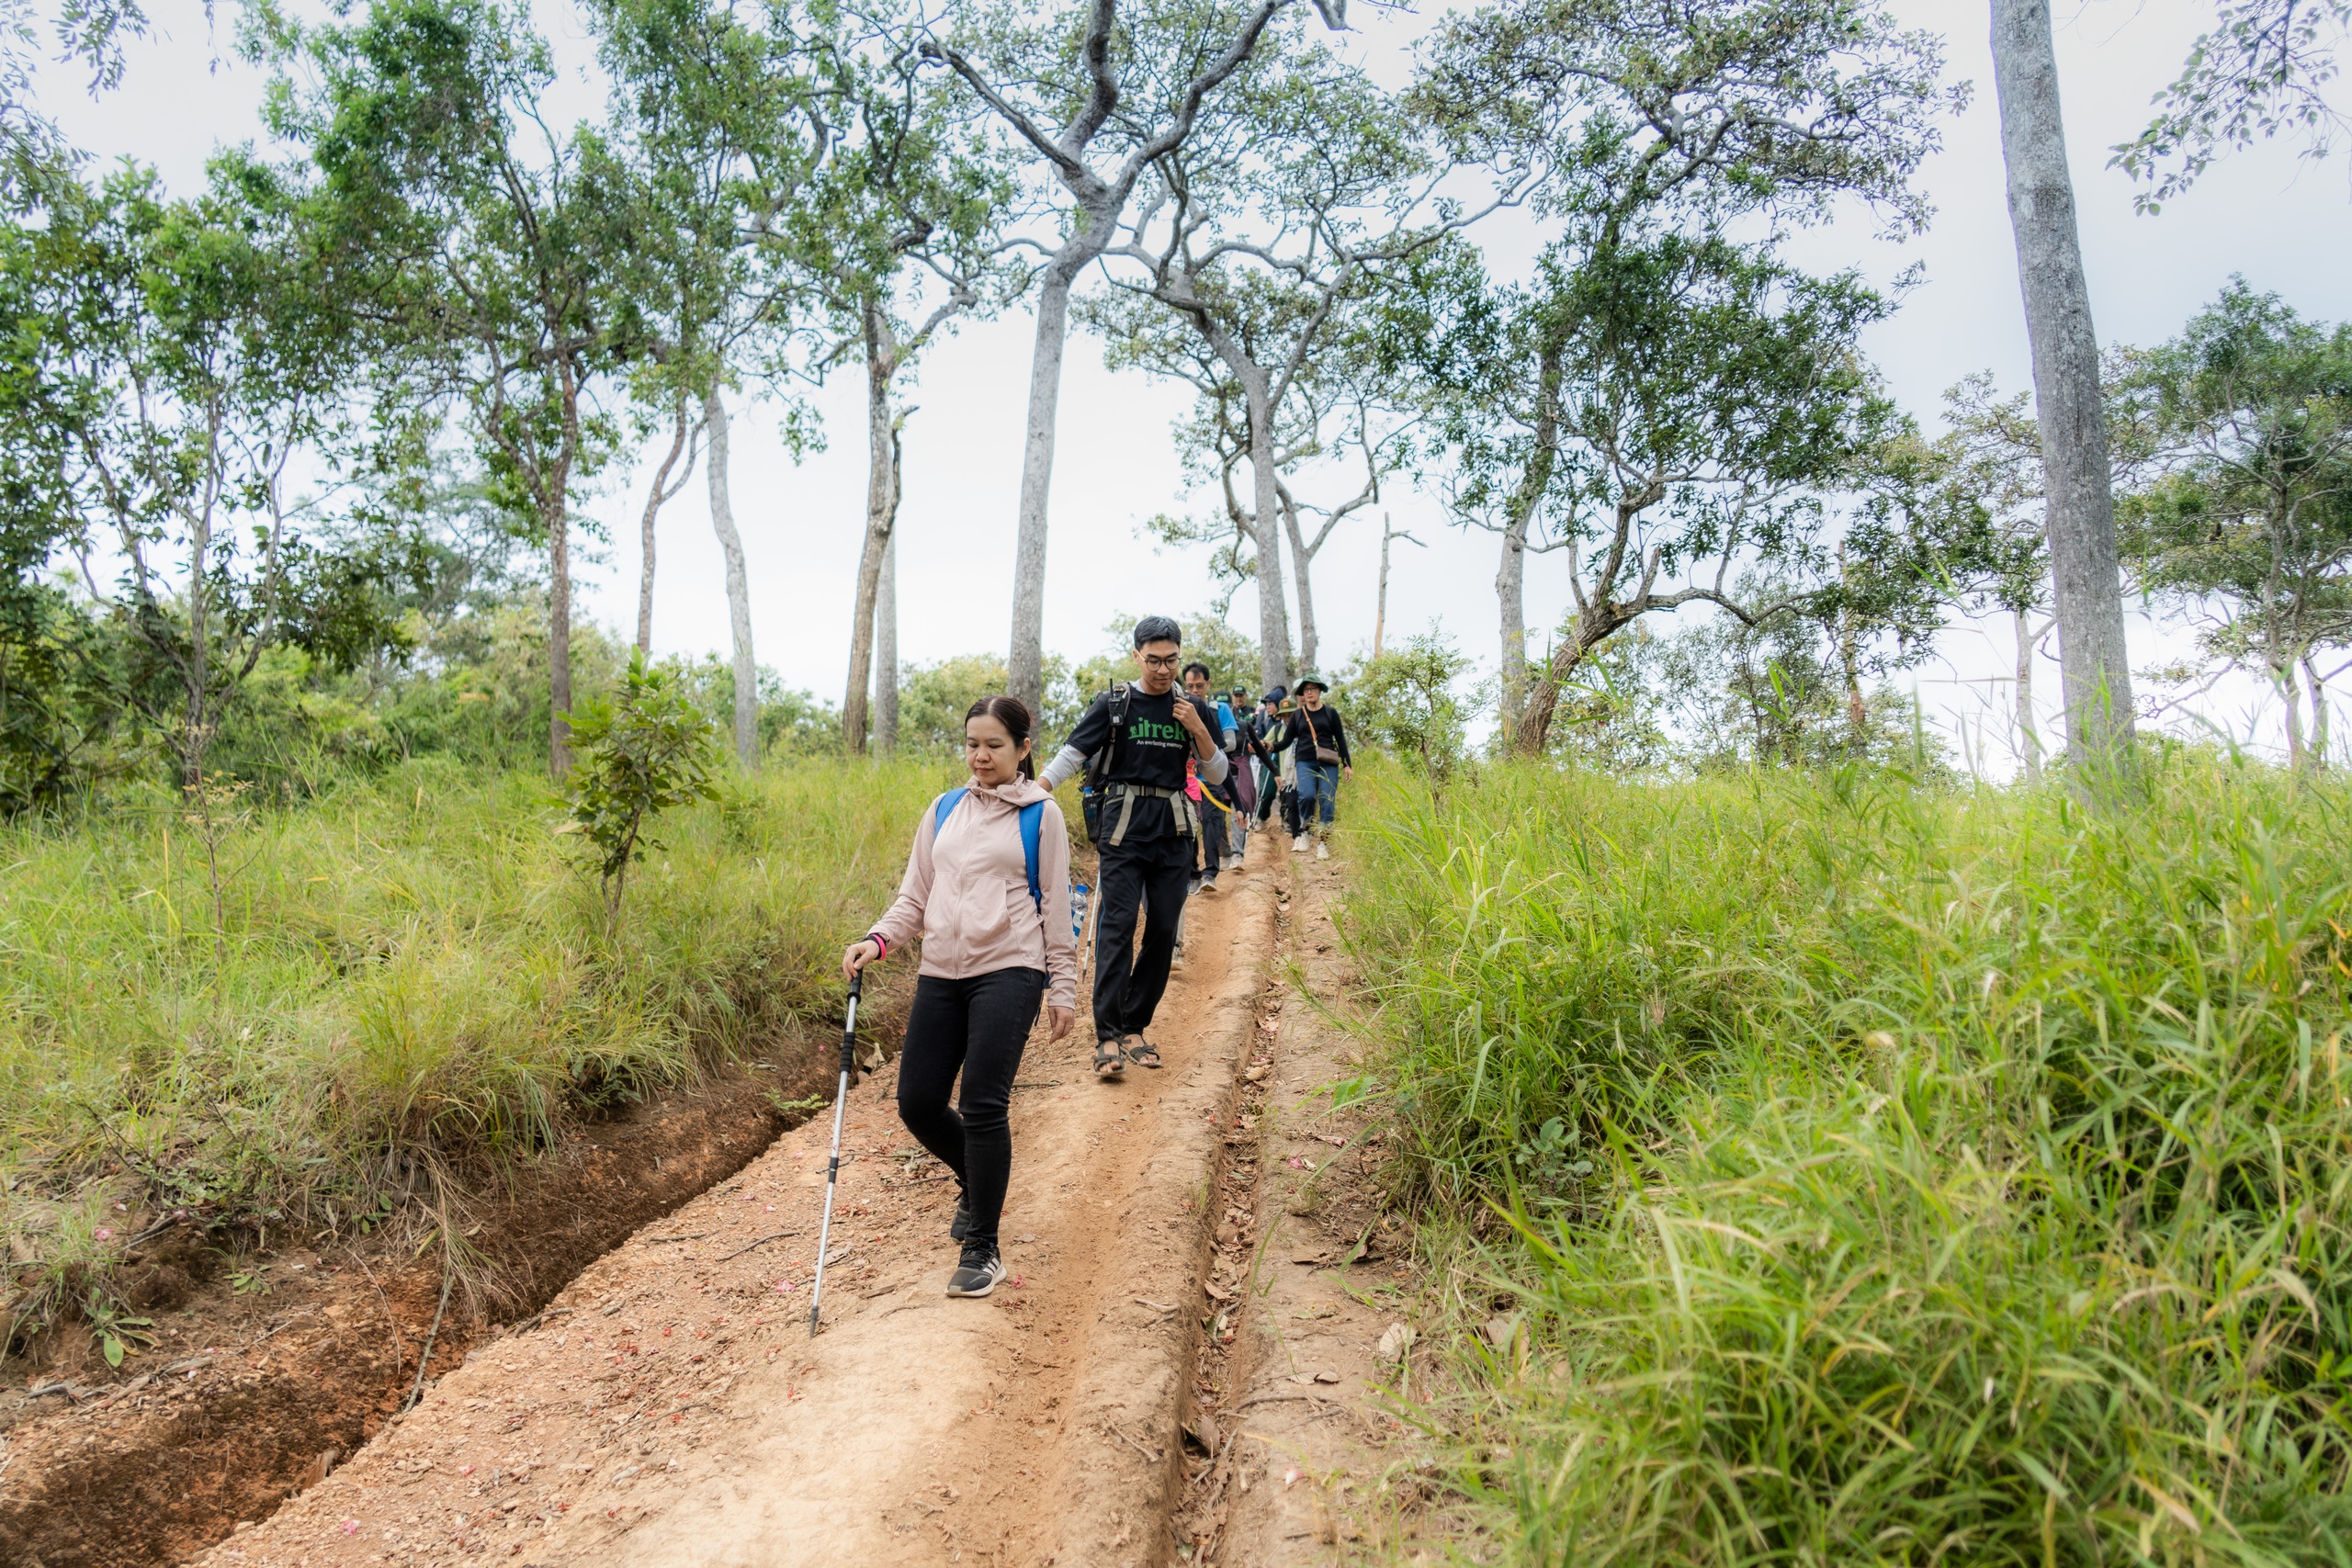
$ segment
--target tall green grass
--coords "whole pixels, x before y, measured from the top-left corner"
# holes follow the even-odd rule
[[[1509,1215],[1464,1274],[1518,1318],[1506,1352],[1471,1357],[1471,1391],[1445,1416],[1463,1442],[1464,1483],[1512,1561],[1566,1564],[2341,1562],[2352,1560],[2346,1363],[2352,1356],[2352,870],[2343,782],[2300,785],[2255,764],[2183,753],[2153,761],[2141,794],[2097,810],[2059,791],[1927,794],[1894,778],[1769,776],[1650,786],[1547,773],[1493,772],[1442,802],[1392,789],[1361,833],[1349,928],[1395,1036],[1382,1072],[1423,1191],[1443,1212]]]
[[[914,817],[949,772],[940,761],[805,763],[734,780],[722,801],[662,818],[617,938],[606,936],[593,873],[582,871],[544,780],[424,761],[408,763],[290,809],[253,812],[219,846],[226,919],[218,933],[203,844],[175,802],[141,813],[135,800],[71,827],[0,831],[0,1138],[19,1283],[107,1261],[90,1178],[107,1177],[103,1195],[332,1230],[375,1222],[454,1167],[542,1148],[582,1113],[695,1072],[834,1008],[834,958],[895,888]]]

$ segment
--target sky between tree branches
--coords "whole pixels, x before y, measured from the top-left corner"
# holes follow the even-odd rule
[[[2208,0],[2056,0],[2057,46],[2086,263],[2100,339],[2152,344],[2171,335],[2235,273],[2323,321],[2352,315],[2342,257],[2352,253],[2352,168],[2301,161],[2285,142],[2232,154],[2156,216],[2135,213],[2130,180],[2106,166],[2109,147],[2136,134],[2211,10]],[[1881,281],[1918,262],[1925,278],[1869,344],[1902,404],[1932,426],[1944,388],[1989,367],[2005,391],[2027,386],[2028,361],[1995,118],[1984,7],[1975,0],[1895,0],[1906,24],[1948,30],[1951,72],[1976,83],[1976,97],[1920,176],[1939,212],[1924,239],[1886,243],[1860,213],[1795,239],[1792,258],[1819,268],[1855,265]],[[906,433],[899,577],[902,661],[1001,649],[1009,597],[1031,325],[1026,308],[996,321],[965,326],[921,365]],[[1099,343],[1076,335],[1065,372],[1046,604],[1046,647],[1080,659],[1096,651],[1114,613],[1192,613],[1213,597],[1206,550],[1164,554],[1137,532],[1144,518],[1185,504],[1170,425],[1190,406],[1187,389],[1103,369]],[[866,488],[862,381],[853,371],[816,394],[831,446],[795,467],[777,435],[774,405],[743,407],[735,423],[735,510],[745,538],[759,656],[794,684],[839,700]],[[256,136],[260,73],[228,59],[194,5],[151,9],[164,37],[133,45],[121,89],[93,101],[74,67],[48,67],[36,86],[43,107],[85,150],[155,164],[171,191],[193,191],[211,147]],[[1389,627],[1411,631],[1440,618],[1482,660],[1490,660],[1495,539],[1447,526],[1436,494],[1394,487],[1387,510],[1430,547],[1401,551],[1392,581]],[[655,651],[725,654],[728,634],[720,561],[699,483],[665,510]],[[1929,717],[1983,745],[1993,771],[2007,773],[2004,671],[2006,629],[1957,623],[1916,680]],[[581,610],[625,632],[634,622],[634,517],[660,451],[651,448],[582,509],[608,528],[580,583]],[[1349,524],[1317,559],[1316,594],[1327,663],[1370,641],[1380,524],[1376,511]],[[564,86],[544,105],[552,119],[596,114],[602,104],[585,25],[565,0],[542,0],[537,16],[566,67]],[[1402,84],[1411,44],[1441,6],[1413,16],[1357,8],[1349,46],[1383,82]],[[2275,740],[2276,722],[2249,682],[2217,685],[2201,709],[2225,729]],[[1538,647],[1567,595],[1560,557],[1538,557],[1528,570],[1528,607]],[[1499,269],[1532,254],[1529,227],[1505,213],[1476,232]],[[2133,615],[2134,666],[2178,658],[2189,635]],[[1247,586],[1231,613],[1237,626],[1256,624]],[[1328,489],[1351,494],[1358,479],[1334,473]]]

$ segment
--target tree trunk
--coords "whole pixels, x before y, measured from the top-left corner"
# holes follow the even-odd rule
[[[1376,600],[1375,622],[1372,646],[1372,658],[1376,660],[1382,656],[1385,624],[1385,603],[1389,574],[1390,547],[1393,538],[1388,513],[1383,513],[1383,531]]]
[[[1300,659],[1303,672],[1318,670],[1318,637],[1317,631],[1311,585],[1311,552],[1306,543],[1295,503],[1284,494],[1283,508],[1285,530],[1292,548],[1300,620]]]
[[[2330,715],[2324,683],[2308,652],[2301,663],[2307,683],[2312,716],[2312,766],[2315,772],[2327,766],[2330,739]]]
[[[571,593],[568,527],[569,471],[580,449],[579,388],[571,360],[558,361],[563,442],[550,470],[543,476],[538,494],[550,541],[550,765],[552,777],[560,782],[568,775],[571,761],[569,717],[573,697],[571,661]]]
[[[853,754],[864,754],[867,746],[869,682],[871,679],[876,595],[897,511],[895,438],[890,406],[890,384],[898,366],[897,344],[875,295],[868,294],[862,303],[868,398],[869,476],[866,523],[854,592],[851,648],[842,716],[844,746]]]
[[[2034,648],[2038,638],[2032,631],[2030,611],[2011,611],[2016,641],[2016,718],[2018,747],[2029,783],[2039,784],[2041,774],[2041,748],[2034,705],[2033,686]]]
[[[1867,709],[1859,675],[1859,627],[1855,612],[1849,604],[1840,610],[1838,647],[1848,712],[1849,753],[1858,757],[1862,754],[1867,727]],[[1841,587],[1849,581],[1849,570],[1842,542],[1837,553]]]
[[[708,431],[707,478],[713,525],[723,551],[733,646],[733,711],[735,748],[740,760],[748,769],[758,762],[756,666],[754,659],[748,588],[741,542],[732,515],[729,477],[729,416],[716,380],[705,392],[705,422]]]
[[[885,548],[877,591],[876,612],[875,690],[876,739],[884,751],[895,751],[899,739],[899,650],[896,581],[897,536],[894,526]]]
[[[1281,564],[1281,512],[1272,429],[1272,414],[1262,373],[1243,378],[1248,415],[1250,453],[1253,474],[1253,532],[1256,542],[1256,583],[1259,600],[1261,689],[1290,685],[1290,637]]]
[[[1044,713],[1042,615],[1047,534],[1047,504],[1053,463],[1059,381],[1067,335],[1069,296],[1077,267],[1064,268],[1059,258],[1046,269],[1038,301],[1020,501],[1011,640],[1008,661],[1010,693],[1028,704],[1034,713]]]
[[[1505,752],[1512,749],[1527,700],[1524,590],[1525,551],[1529,530],[1548,490],[1556,459],[1558,392],[1565,345],[1560,338],[1548,334],[1539,346],[1533,447],[1523,481],[1510,502],[1496,582],[1500,632],[1498,697],[1499,744]]]
[[[2304,732],[2301,694],[2299,691],[2293,664],[2283,662],[2272,668],[2274,682],[2284,702],[2286,726],[2290,770],[2299,773],[2306,771],[2309,761]]]
[[[2099,387],[2098,346],[2089,306],[2064,142],[2048,0],[1992,0],[1992,38],[2010,208],[2031,352],[2046,481],[2047,523],[2058,625],[2065,728],[2070,753],[2079,765],[2120,762],[2132,736],[2133,713],[2116,542],[2109,448]]]
[[[548,522],[550,543],[550,588],[549,640],[551,714],[549,755],[551,774],[558,782],[567,777],[571,764],[569,713],[573,699],[569,640],[571,629],[571,587],[569,574],[568,509],[560,486]]]
[[[641,563],[636,648],[650,659],[653,598],[656,570],[656,523],[660,511],[673,491],[669,487],[670,475],[685,447],[688,426],[685,402],[682,396],[678,403],[673,444],[656,473],[641,517]]]

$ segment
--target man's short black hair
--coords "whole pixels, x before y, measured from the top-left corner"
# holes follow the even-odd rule
[[[1180,677],[1187,679],[1193,671],[1197,671],[1202,674],[1204,683],[1211,679],[1211,672],[1205,664],[1196,660],[1185,664],[1180,672]]]
[[[1178,624],[1170,618],[1159,615],[1143,617],[1133,629],[1133,645],[1139,649],[1149,643],[1163,641],[1182,646],[1182,633]]]

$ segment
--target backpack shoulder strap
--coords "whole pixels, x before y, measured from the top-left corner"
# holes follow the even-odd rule
[[[1041,913],[1043,909],[1040,876],[1040,855],[1043,801],[1023,806],[1019,811],[1019,826],[1029,890]]]
[[[967,793],[967,786],[959,786],[942,795],[935,803],[933,822],[935,840],[951,813]]]

